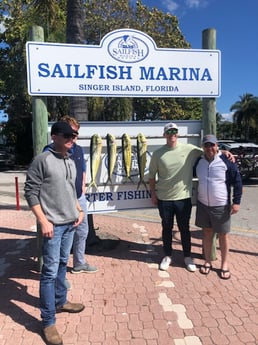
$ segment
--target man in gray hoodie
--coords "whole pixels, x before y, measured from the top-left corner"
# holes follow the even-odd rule
[[[25,197],[41,228],[42,236],[42,251],[43,263],[40,280],[40,306],[43,328],[43,334],[48,344],[59,345],[63,344],[62,339],[56,329],[56,312],[65,312],[76,313],[84,310],[84,305],[80,303],[72,303],[67,300],[67,289],[65,283],[65,278],[67,269],[67,265],[73,241],[75,227],[79,225],[83,220],[84,214],[77,199],[75,186],[76,172],[76,168],[73,160],[69,157],[68,150],[72,147],[74,135],[73,130],[68,123],[62,122],[55,122],[51,129],[51,137],[53,141],[53,148],[36,156],[29,167],[26,178],[25,187]]]

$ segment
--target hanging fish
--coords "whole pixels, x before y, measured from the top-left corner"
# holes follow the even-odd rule
[[[147,141],[145,137],[142,133],[139,133],[137,136],[137,156],[139,175],[139,180],[137,188],[138,190],[141,184],[145,184],[144,185],[147,190],[147,186],[144,180],[144,174],[146,166],[147,158]]]
[[[88,187],[89,188],[95,186],[93,187],[97,188],[96,179],[97,174],[99,169],[101,158],[102,144],[102,140],[99,134],[95,134],[91,137],[90,148],[90,167],[91,177],[91,181]]]
[[[129,135],[125,133],[122,136],[122,155],[123,165],[125,172],[126,176],[126,180],[127,182],[129,178],[131,180],[130,174],[131,174],[132,153],[131,148],[131,140]]]
[[[106,185],[109,181],[112,185],[112,176],[116,161],[117,146],[116,143],[115,137],[111,134],[108,133],[106,136],[107,148],[107,162],[108,168],[107,166],[108,172],[108,178],[106,182]]]

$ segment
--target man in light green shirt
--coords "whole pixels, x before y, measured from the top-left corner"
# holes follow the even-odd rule
[[[163,248],[165,256],[162,260],[159,267],[162,270],[167,270],[172,261],[171,257],[172,253],[172,231],[174,224],[174,216],[176,216],[177,224],[180,232],[182,245],[184,254],[184,261],[187,269],[192,272],[196,271],[196,267],[191,257],[191,240],[189,224],[192,206],[191,202],[192,188],[193,167],[198,157],[203,153],[202,149],[190,144],[178,143],[178,126],[174,123],[168,123],[164,128],[164,136],[166,139],[166,144],[153,153],[149,168],[149,181],[152,200],[153,204],[157,205],[162,222],[162,232]]]

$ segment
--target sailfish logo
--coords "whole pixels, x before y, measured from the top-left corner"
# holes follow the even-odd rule
[[[138,46],[136,42],[133,38],[133,37],[128,35],[124,35],[122,40],[119,42],[118,47],[121,48],[126,48],[131,49],[135,48],[138,49]]]
[[[147,57],[149,53],[149,49],[146,43],[142,40],[132,35],[124,35],[114,39],[109,43],[108,47],[108,51],[111,57],[121,62],[132,63],[138,62],[143,60]]]

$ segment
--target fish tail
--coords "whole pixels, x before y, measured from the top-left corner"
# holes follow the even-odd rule
[[[144,180],[140,180],[138,183],[137,187],[137,191],[142,183],[144,185],[146,190],[148,189],[146,182]]]
[[[111,177],[109,176],[107,179],[106,183],[105,184],[106,186],[109,182],[112,186],[113,185]]]
[[[94,188],[98,189],[97,186],[96,182],[93,180],[92,180],[88,186],[88,190],[90,187],[96,187]]]
[[[122,183],[126,183],[130,181],[132,182],[130,183],[133,183],[134,185],[134,183],[133,179],[129,176],[126,176],[124,182]]]
[[[130,175],[127,179],[130,180],[134,185],[134,182],[132,178],[131,177]]]

